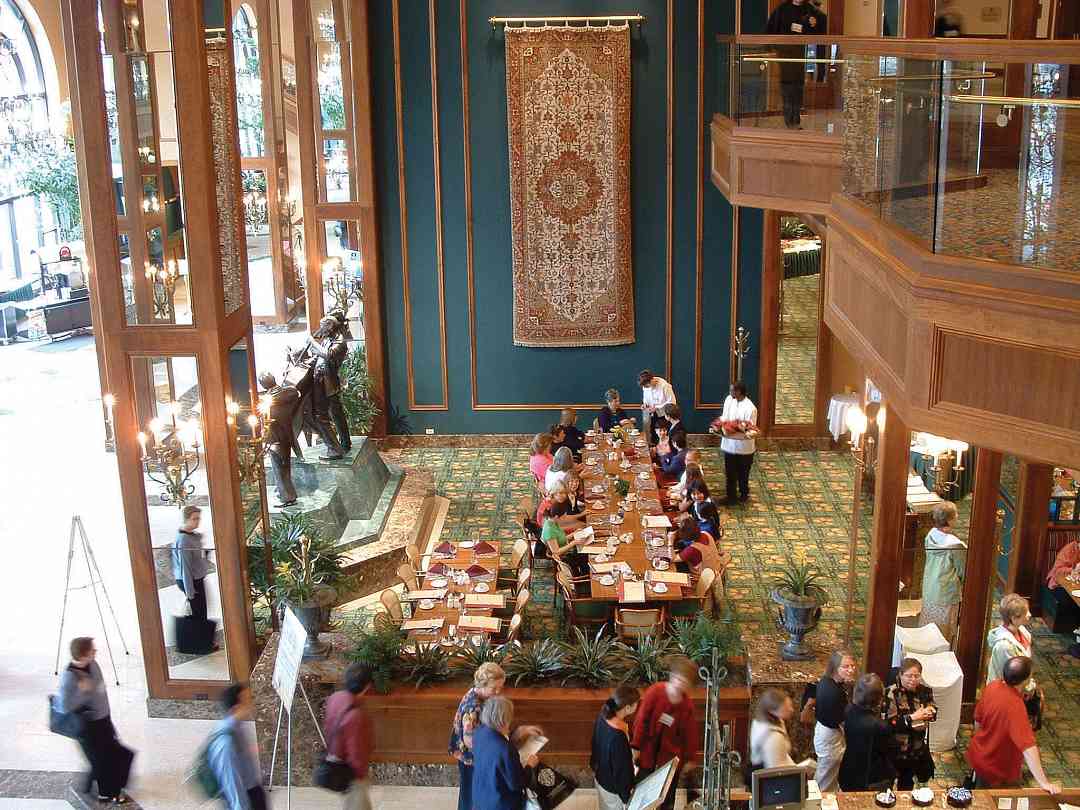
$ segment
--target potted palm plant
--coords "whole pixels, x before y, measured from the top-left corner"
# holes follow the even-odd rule
[[[289,606],[307,631],[304,659],[325,657],[330,645],[319,640],[319,634],[328,621],[330,608],[334,605],[348,579],[341,566],[341,554],[335,551],[332,545],[316,533],[297,530],[293,538],[295,542],[289,545],[284,559],[275,566],[275,580],[272,591],[275,602]]]
[[[814,655],[803,643],[804,637],[816,627],[828,598],[826,590],[819,584],[820,574],[812,569],[808,563],[792,562],[775,581],[771,596],[772,600],[780,606],[777,620],[778,626],[790,635],[781,649],[781,657],[787,660],[806,660]]]

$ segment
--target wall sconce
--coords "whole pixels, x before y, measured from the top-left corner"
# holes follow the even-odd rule
[[[272,401],[268,395],[260,398],[256,413],[249,414],[245,420],[251,434],[241,435],[236,430],[238,470],[241,483],[249,485],[256,484],[265,479],[264,459],[269,448],[266,437],[272,423],[270,412]],[[226,399],[227,424],[236,429],[242,409],[239,404]]]
[[[137,437],[142,450],[142,465],[147,476],[165,489],[159,496],[162,503],[176,505],[179,509],[186,505],[195,491],[195,486],[188,482],[201,465],[200,428],[198,421],[193,419],[186,422],[179,420],[180,405],[174,401],[168,407],[170,417],[168,425],[160,418],[156,417],[148,423],[149,435],[145,432],[138,432]],[[153,443],[149,445],[149,436],[153,437]]]
[[[148,213],[152,212],[156,213],[160,212],[160,201],[156,195],[152,195],[144,198],[142,202],[142,209],[144,213]]]

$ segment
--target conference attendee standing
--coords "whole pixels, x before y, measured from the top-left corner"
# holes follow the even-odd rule
[[[245,683],[233,683],[222,692],[221,703],[227,713],[212,733],[207,744],[207,761],[221,788],[220,798],[228,810],[267,810],[266,796],[262,786],[262,779],[257,746],[244,724],[253,719],[253,702],[250,690]]]
[[[647,369],[639,373],[639,383],[642,388],[642,408],[643,430],[651,446],[655,445],[658,440],[656,429],[659,425],[664,423],[663,416],[663,409],[670,405],[676,404],[675,394],[670,383]]]
[[[726,505],[732,505],[738,500],[744,502],[749,498],[749,479],[756,449],[755,440],[746,436],[746,431],[756,428],[758,415],[756,407],[747,395],[745,383],[735,381],[730,388],[729,395],[725,400],[721,417],[723,437],[721,441],[721,448],[724,454],[726,483]]]
[[[701,732],[689,691],[697,681],[697,666],[687,658],[677,657],[671,662],[668,680],[651,685],[642,697],[634,719],[631,746],[638,751],[639,780],[678,756],[679,763],[669,791],[659,810],[673,810],[680,773],[690,768],[697,753],[698,740]]]
[[[892,729],[896,745],[894,763],[897,774],[897,790],[908,790],[913,789],[916,777],[924,785],[934,776],[935,767],[928,743],[928,724],[937,718],[937,710],[932,691],[922,680],[922,663],[913,658],[905,658],[900,663],[895,679],[886,692],[884,715]]]
[[[780,56],[790,61],[779,62],[780,84],[785,126],[790,129],[801,129],[801,109],[803,101],[806,72],[805,45],[793,45],[777,47]],[[787,0],[773,11],[767,23],[767,33],[805,36],[826,34],[825,20],[807,0]]]
[[[474,685],[463,697],[455,714],[447,752],[458,761],[460,781],[459,785],[458,810],[473,810],[474,736],[481,723],[481,709],[486,701],[499,695],[504,687],[506,676],[504,670],[497,664],[487,661],[474,672]]]
[[[629,801],[635,782],[634,762],[629,737],[628,719],[636,711],[640,695],[637,689],[629,686],[621,686],[616,688],[603,705],[599,716],[595,721],[591,748],[590,764],[595,776],[599,810],[623,810]]]
[[[1027,625],[1032,619],[1027,599],[1015,593],[1004,595],[999,604],[1000,625],[990,630],[987,639],[991,654],[987,668],[987,683],[1002,678],[1005,663],[1014,656],[1032,657],[1032,635]],[[1034,678],[1028,678],[1023,695],[1027,712],[1033,728],[1039,731],[1042,715],[1042,692],[1037,686]]]
[[[975,786],[981,788],[1022,786],[1022,766],[1025,762],[1032,775],[1041,788],[1052,794],[1061,793],[1061,784],[1049,781],[1043,769],[1034,733],[1028,721],[1023,696],[1031,674],[1031,662],[1029,658],[1018,656],[1008,660],[1003,667],[1003,678],[990,683],[984,688],[975,708],[974,716],[976,729],[965,752],[966,760],[973,770]]]
[[[839,772],[839,783],[841,791],[879,791],[892,786],[896,778],[896,772],[893,765],[895,743],[890,726],[882,717],[882,708],[884,693],[882,681],[876,674],[866,673],[859,677],[855,685],[851,704],[847,710],[844,726],[846,749]]]
[[[204,581],[209,571],[207,554],[202,545],[202,533],[197,531],[201,521],[201,508],[189,504],[182,509],[182,523],[179,529],[171,552],[172,570],[178,588],[183,592],[190,604],[192,616],[203,621],[207,620],[207,601]]]
[[[822,792],[836,792],[839,771],[846,747],[843,726],[849,702],[846,687],[855,680],[856,666],[854,658],[846,651],[840,650],[831,655],[823,675],[815,686],[808,687],[805,702],[813,702],[816,721],[813,739],[817,762],[814,778]]]
[[[71,661],[60,675],[58,710],[66,714],[75,713],[81,714],[85,722],[83,732],[78,741],[90,765],[90,771],[84,783],[84,793],[90,794],[96,782],[98,801],[124,803],[128,800],[124,792],[129,776],[134,753],[119,742],[111,718],[110,706],[105,682],[100,668],[96,661],[96,648],[92,637],[76,637],[70,643]]]
[[[350,765],[354,778],[349,789],[344,795],[343,810],[371,810],[368,774],[370,757],[375,744],[374,732],[371,719],[364,707],[363,694],[371,681],[371,671],[368,665],[357,663],[347,668],[344,679],[344,688],[334,693],[326,700],[323,736],[326,740],[328,756]]]
[[[793,702],[790,696],[776,688],[767,688],[762,694],[755,709],[750,729],[750,748],[749,753],[751,770],[797,766],[791,757],[791,744],[787,729],[787,723],[794,715],[795,711]],[[798,764],[812,773],[817,765],[811,758]]]
[[[494,696],[484,702],[480,716],[481,724],[475,731],[473,737],[474,754],[472,810],[522,810],[525,805],[525,791],[528,781],[528,768],[535,768],[538,763],[537,755],[531,755],[523,766],[517,748],[511,738],[511,728],[514,713],[512,701],[502,696]]]
[[[924,540],[925,560],[922,587],[922,606],[920,617],[920,625],[935,623],[945,639],[951,643],[955,633],[965,568],[966,544],[951,532],[957,519],[957,508],[953,502],[944,501],[933,506],[932,517],[934,525],[928,532]]]

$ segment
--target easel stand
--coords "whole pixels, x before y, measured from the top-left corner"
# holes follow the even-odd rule
[[[54,674],[58,674],[61,649],[64,635],[64,627],[69,594],[73,591],[89,588],[93,594],[114,675],[115,684],[119,686],[117,667],[112,653],[108,630],[97,589],[99,585],[120,639],[125,655],[130,655],[96,559],[80,516],[76,514],[72,518],[70,530],[63,605],[61,614]],[[83,586],[71,587],[72,567],[76,549],[76,532],[78,532],[79,540],[87,567],[89,582]]]
[[[288,712],[286,767],[287,809],[291,810],[291,735],[292,727],[291,706],[287,706],[283,699],[279,706],[279,714],[275,734],[271,763],[269,783],[267,787],[267,793],[272,792],[278,746],[283,717]],[[315,728],[324,747],[326,746],[325,738],[308,697],[302,681],[296,680],[313,722]]]

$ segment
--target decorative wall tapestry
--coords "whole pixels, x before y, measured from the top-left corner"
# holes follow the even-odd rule
[[[635,341],[630,212],[630,42],[628,25],[597,28],[506,28],[506,48],[514,298],[513,344],[537,347],[623,345]]]

